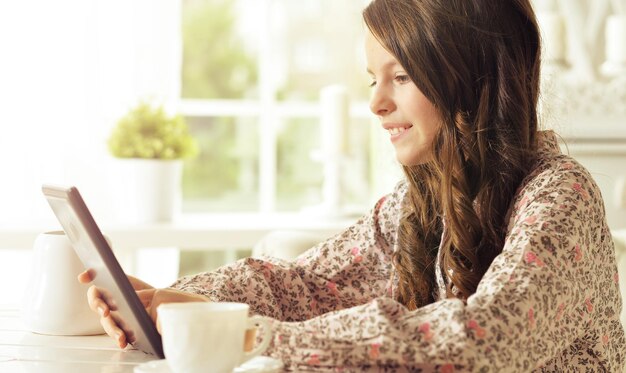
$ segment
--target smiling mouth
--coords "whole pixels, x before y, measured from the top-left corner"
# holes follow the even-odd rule
[[[388,131],[392,137],[393,136],[398,135],[410,129],[413,126],[408,126],[406,127],[397,127],[389,128]]]
[[[391,135],[396,135],[401,133],[408,129],[409,128],[399,127],[397,128],[392,128],[388,130]]]

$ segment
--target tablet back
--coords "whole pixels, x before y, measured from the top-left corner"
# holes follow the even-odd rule
[[[76,187],[67,187],[44,185],[42,189],[44,194],[57,218],[86,269],[90,269],[93,279],[93,283],[103,292],[108,304],[112,305],[112,314],[120,327],[124,330],[128,341],[132,341],[132,345],[138,349],[157,356],[163,359],[163,353],[161,339],[152,321],[135,292],[131,284],[122,269],[84,202]]]

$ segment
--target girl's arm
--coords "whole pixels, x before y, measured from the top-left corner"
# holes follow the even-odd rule
[[[334,237],[315,246],[291,262],[270,258],[263,260],[248,258],[220,268],[214,272],[204,273],[182,278],[171,287],[181,290],[205,295],[216,301],[232,301],[248,303],[253,313],[259,314],[286,321],[304,320],[332,311],[351,307],[365,303],[377,297],[384,296],[390,288],[391,268],[391,259],[400,207],[405,191],[405,185],[401,182],[392,194],[381,199],[369,214],[363,217],[352,226]]]

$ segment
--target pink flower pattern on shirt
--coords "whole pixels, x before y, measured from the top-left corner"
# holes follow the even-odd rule
[[[362,372],[498,372],[555,371],[572,372],[621,371],[626,357],[626,342],[620,320],[621,304],[614,247],[605,218],[604,207],[600,192],[589,173],[571,157],[561,154],[554,133],[541,133],[537,161],[512,201],[504,247],[485,274],[476,291],[466,302],[446,297],[412,312],[393,299],[398,283],[391,259],[396,246],[397,225],[405,204],[407,185],[401,181],[392,193],[379,201],[370,212],[344,231],[313,247],[292,262],[271,258],[257,259],[247,258],[214,271],[181,278],[172,286],[186,291],[203,294],[217,301],[248,302],[253,313],[268,317],[275,337],[266,354],[282,359],[288,371]]]
[[[430,329],[430,323],[426,322],[419,326],[418,331],[423,334],[423,337],[422,338],[426,341],[430,341],[428,340],[432,339],[433,335],[432,331]]]
[[[377,360],[380,356],[380,348],[381,344],[378,343],[374,343],[370,345],[370,347],[369,356],[371,360]]]
[[[351,249],[351,253],[353,256],[353,261],[356,263],[360,263],[363,259],[364,258],[360,255],[360,251],[358,247],[354,247]]]

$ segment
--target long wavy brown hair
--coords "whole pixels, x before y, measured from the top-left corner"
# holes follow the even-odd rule
[[[436,300],[435,272],[437,254],[440,250],[440,268],[446,280],[447,296],[465,300],[476,291],[479,282],[495,257],[502,251],[507,225],[506,216],[515,193],[532,165],[536,148],[537,114],[536,110],[539,91],[540,53],[540,38],[536,19],[529,0],[373,0],[363,12],[365,22],[370,31],[398,61],[412,80],[439,112],[442,122],[433,142],[431,160],[418,166],[403,166],[409,185],[407,210],[401,218],[398,234],[398,249],[394,255],[394,263],[399,279],[397,300],[413,310]]]

